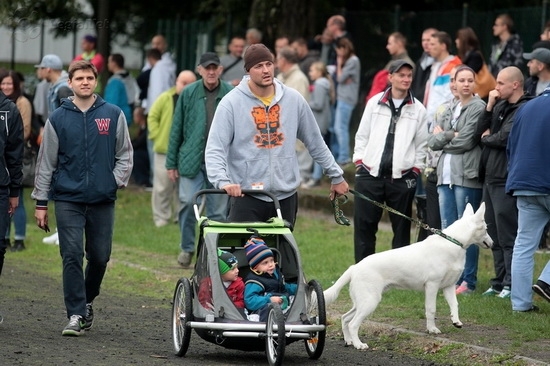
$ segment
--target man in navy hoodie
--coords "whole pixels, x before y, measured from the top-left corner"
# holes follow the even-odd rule
[[[516,197],[518,212],[518,228],[512,255],[511,270],[511,302],[513,311],[526,312],[537,311],[538,307],[533,304],[532,287],[534,264],[534,257],[545,225],[550,219],[550,171],[548,167],[548,156],[550,156],[550,123],[550,110],[548,106],[550,99],[550,87],[543,91],[541,95],[527,102],[516,112],[513,125],[508,140],[507,150],[508,158],[508,176],[505,189],[507,193]],[[533,289],[539,294],[550,301],[550,265],[547,265]]]
[[[36,202],[35,218],[39,227],[48,232],[48,200],[54,200],[59,238],[60,252],[63,264],[63,282],[64,298],[69,322],[61,334],[65,336],[78,336],[93,325],[92,302],[99,293],[101,284],[111,253],[116,194],[117,190],[126,186],[131,174],[133,163],[133,151],[125,117],[120,108],[106,102],[93,92],[97,85],[97,69],[88,61],[74,61],[69,68],[69,85],[75,96],[63,99],[61,106],[52,113],[46,123],[38,158],[35,186],[31,196]],[[87,262],[85,272],[82,265],[85,255]],[[85,235],[86,243],[82,242]]]

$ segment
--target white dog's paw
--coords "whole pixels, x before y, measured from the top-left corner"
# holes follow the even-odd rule
[[[359,350],[365,350],[369,348],[368,344],[359,342],[355,344],[354,343],[354,347]]]
[[[462,328],[463,324],[462,322],[458,321],[457,322],[453,322],[453,326],[455,326],[457,328]]]
[[[441,334],[441,331],[436,327],[432,327],[427,329],[430,334]]]

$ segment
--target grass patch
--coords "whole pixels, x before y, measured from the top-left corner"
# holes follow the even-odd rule
[[[391,324],[391,328],[402,328],[415,332],[411,334],[373,327],[371,322],[365,322],[359,336],[373,348],[390,349],[414,355],[435,362],[448,363],[451,359],[454,365],[481,365],[485,364],[524,365],[514,355],[524,355],[543,360],[550,360],[550,341],[548,337],[550,305],[535,296],[536,305],[541,308],[540,313],[512,313],[510,300],[481,297],[493,274],[492,253],[482,249],[479,262],[478,288],[473,295],[459,297],[460,316],[465,328],[456,330],[451,324],[448,307],[440,292],[437,301],[437,324],[446,339],[500,351],[493,354],[486,354],[464,345],[439,341],[436,337],[425,335],[424,293],[402,290],[390,290],[384,296],[382,302],[369,320],[378,323]],[[151,211],[151,194],[134,187],[119,192],[116,208],[116,218],[112,257],[101,291],[127,295],[137,294],[161,300],[170,299],[178,278],[191,276],[193,270],[183,270],[177,264],[176,259],[179,252],[179,227],[175,223],[158,229],[154,226]],[[353,228],[336,225],[333,218],[310,211],[300,210],[294,233],[300,252],[306,278],[318,280],[327,289],[354,261],[353,246]],[[22,252],[7,254],[6,263],[12,262],[22,268],[30,268],[42,275],[61,281],[61,260],[58,246],[42,244],[43,232],[34,225],[34,203],[30,198],[30,189],[24,189],[28,221],[26,245],[28,249]],[[348,291],[344,288],[338,300],[326,310],[329,322],[328,333],[329,338],[342,339],[340,318],[351,306]],[[382,225],[378,235],[377,252],[390,249],[391,235]],[[539,274],[550,258],[550,254],[536,254],[535,275]],[[56,228],[52,203],[49,209],[51,227]]]

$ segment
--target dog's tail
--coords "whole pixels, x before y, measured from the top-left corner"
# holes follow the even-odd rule
[[[355,266],[353,265],[347,269],[335,283],[331,287],[324,291],[325,305],[329,305],[337,299],[340,292],[343,287],[351,281],[351,277],[352,269]]]

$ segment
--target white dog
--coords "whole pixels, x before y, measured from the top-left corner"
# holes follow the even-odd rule
[[[325,302],[327,306],[336,300],[342,288],[348,283],[353,308],[342,316],[342,327],[345,343],[359,349],[367,349],[368,345],[360,341],[358,333],[362,321],[374,311],[381,300],[383,292],[392,287],[425,291],[425,312],[428,332],[436,334],[441,333],[435,324],[436,298],[439,289],[443,290],[444,296],[450,308],[453,326],[462,327],[458,314],[458,304],[455,291],[455,285],[464,269],[466,250],[471,244],[476,244],[483,248],[492,248],[493,242],[487,232],[484,218],[485,206],[483,202],[475,214],[472,207],[469,203],[462,217],[443,231],[447,235],[459,241],[462,247],[439,235],[431,235],[423,241],[415,244],[370,255],[358,263],[349,267],[332,287],[324,291]]]

